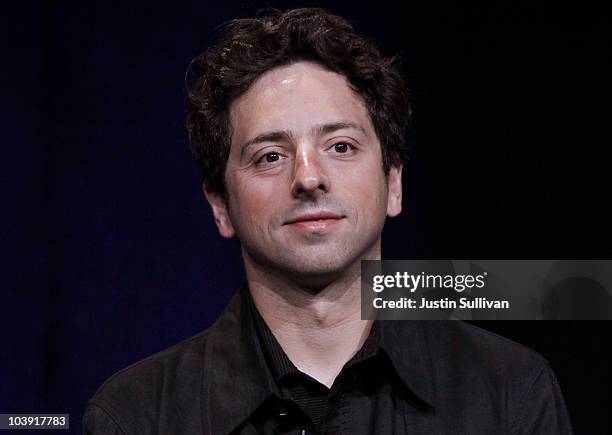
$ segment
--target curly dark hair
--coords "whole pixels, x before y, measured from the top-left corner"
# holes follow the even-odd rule
[[[187,125],[191,149],[203,172],[204,182],[211,191],[226,196],[224,177],[230,147],[232,130],[229,113],[231,103],[248,90],[255,80],[271,69],[300,61],[316,62],[331,71],[344,75],[355,92],[363,98],[382,149],[383,169],[386,175],[392,166],[399,164],[407,157],[405,140],[410,114],[409,99],[399,69],[397,58],[384,58],[370,39],[357,33],[345,19],[317,8],[301,8],[283,12],[277,11],[250,19],[237,19],[229,22],[219,43],[194,60],[191,72],[195,72],[195,82],[188,89]]]

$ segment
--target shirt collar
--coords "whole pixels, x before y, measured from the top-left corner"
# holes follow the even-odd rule
[[[249,312],[248,301],[248,290],[246,284],[237,292],[216,322],[210,328],[209,337],[204,359],[205,370],[203,378],[203,427],[208,429],[208,433],[227,434],[234,430],[244,421],[267,399],[272,395],[279,395],[278,389],[265,361],[262,349],[253,324],[253,319]]]
[[[300,373],[299,369],[293,364],[286,354],[261,315],[257,309],[250,294],[247,293],[249,304],[250,312],[252,316],[256,331],[260,341],[263,352],[274,379],[277,383],[285,376],[292,374]]]
[[[395,369],[407,387],[430,407],[435,407],[435,383],[433,367],[426,335],[427,321],[386,320],[380,321],[381,346],[389,357]]]
[[[262,344],[257,332],[257,316],[263,322],[252,301],[246,283],[232,299],[215,324],[210,328],[208,345],[205,354],[205,371],[203,379],[203,415],[205,428],[215,428],[215,433],[229,433],[245,420],[267,399],[273,395],[281,397],[275,380],[295,368],[271,333],[272,338],[286,359],[285,363],[280,365],[271,364],[272,371],[269,367]],[[433,371],[422,321],[393,321],[375,321],[370,336],[359,353],[371,354],[374,348],[382,348],[387,354],[397,373],[409,389],[428,405],[434,406]]]

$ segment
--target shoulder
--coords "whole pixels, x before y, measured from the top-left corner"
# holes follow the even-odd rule
[[[434,385],[440,396],[448,398],[448,402],[473,407],[479,411],[470,417],[475,421],[485,421],[484,416],[498,416],[500,420],[490,427],[502,425],[508,428],[510,433],[523,433],[530,421],[537,421],[537,415],[549,415],[551,421],[550,428],[559,428],[558,432],[548,430],[533,433],[566,433],[571,430],[561,394],[548,361],[532,349],[491,332],[461,321],[423,322],[423,328],[433,369]]]
[[[423,321],[418,323],[422,332],[424,347],[422,351],[427,354],[425,359],[430,367],[431,384],[437,398],[437,411],[439,416],[450,421],[467,421],[478,426],[470,426],[471,430],[465,429],[465,433],[498,433],[500,428],[509,433],[572,434],[571,425],[559,386],[547,360],[530,348],[498,335],[462,321]]]
[[[423,329],[432,359],[441,365],[440,369],[461,368],[465,370],[477,370],[492,377],[501,376],[505,379],[510,375],[522,375],[531,374],[536,377],[549,363],[537,352],[523,345],[494,333],[462,321],[432,321],[423,323]]]
[[[455,403],[459,403],[461,397],[470,396],[470,404],[482,414],[499,415],[510,433],[571,434],[572,428],[560,387],[548,361],[535,351],[525,346],[465,322],[451,321],[426,325],[424,329],[428,338],[431,359],[436,368],[435,373],[437,388],[453,396]]]
[[[138,428],[142,430],[146,427],[154,428],[159,426],[159,415],[172,416],[174,412],[198,415],[200,407],[200,395],[209,330],[206,330],[171,347],[131,365],[113,375],[100,386],[89,402],[83,421],[86,433],[113,433],[105,430],[95,430],[95,426],[114,427],[117,433],[131,433],[131,428]]]

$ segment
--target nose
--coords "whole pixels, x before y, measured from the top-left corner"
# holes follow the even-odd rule
[[[325,169],[321,164],[315,150],[304,146],[297,148],[294,169],[294,174],[291,189],[293,197],[311,197],[321,193],[328,193],[330,186],[330,180],[326,173]]]

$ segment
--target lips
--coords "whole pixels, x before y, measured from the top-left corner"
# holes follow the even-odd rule
[[[323,211],[322,212],[310,213],[300,215],[287,221],[284,225],[290,225],[292,224],[323,221],[330,221],[339,220],[345,217],[331,212]]]
[[[319,212],[300,214],[288,220],[284,225],[288,228],[301,234],[310,236],[315,235],[320,236],[331,233],[333,229],[345,218],[345,216],[327,211],[319,211]]]

